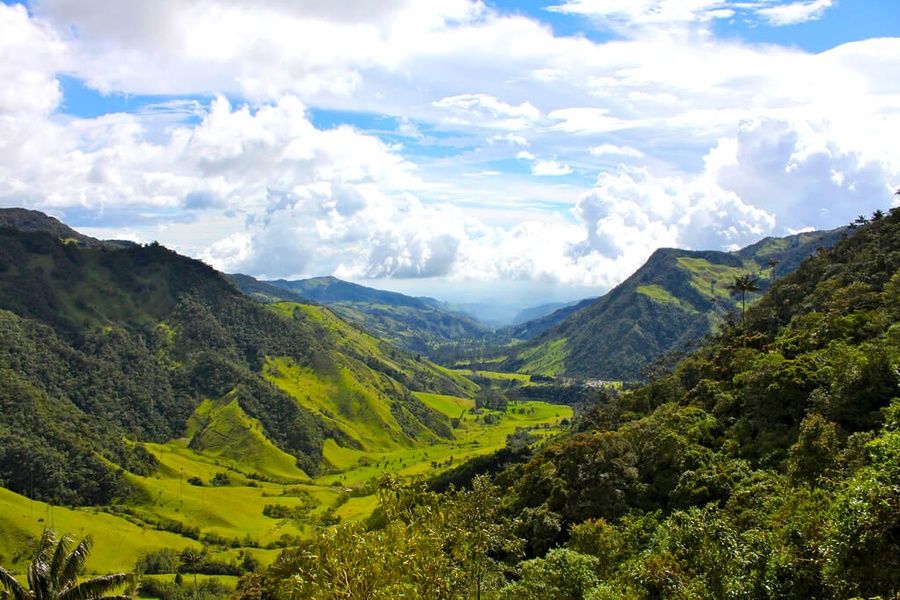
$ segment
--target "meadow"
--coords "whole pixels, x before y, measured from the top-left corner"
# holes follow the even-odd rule
[[[260,433],[258,424],[227,398],[202,403],[189,423],[189,434],[195,434],[200,422],[206,420],[206,431],[217,431],[221,442],[189,445],[191,436],[161,444],[145,444],[146,449],[158,459],[160,466],[150,477],[126,474],[135,492],[125,504],[102,508],[53,507],[0,488],[0,562],[20,571],[30,558],[30,546],[46,526],[79,537],[90,533],[97,543],[87,565],[90,574],[133,569],[141,555],[162,549],[206,548],[211,558],[222,563],[234,562],[242,550],[251,554],[263,566],[271,563],[283,548],[339,522],[350,522],[366,518],[375,509],[377,481],[382,475],[393,474],[409,479],[429,476],[458,465],[470,458],[499,450],[514,431],[525,427],[542,438],[560,432],[560,422],[573,416],[570,407],[535,401],[509,402],[505,412],[479,410],[471,398],[418,392],[414,396],[455,423],[453,438],[385,450],[362,450],[344,447],[329,438],[324,447],[324,458],[333,468],[311,479]],[[269,506],[277,506],[285,514],[272,516]]]

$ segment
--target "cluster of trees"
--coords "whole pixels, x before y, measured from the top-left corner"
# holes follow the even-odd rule
[[[447,393],[464,393],[453,379],[399,351],[389,358],[373,348],[338,342],[343,338],[301,312],[286,316],[253,302],[212,268],[156,245],[114,248],[102,245],[81,246],[66,244],[46,233],[0,229],[0,484],[19,493],[57,504],[106,505],[129,494],[123,471],[146,475],[157,469],[156,459],[140,445],[123,440],[164,441],[183,435],[187,420],[202,400],[233,394],[244,412],[260,422],[268,439],[297,459],[298,466],[312,474],[322,467],[322,444],[327,437],[342,438],[339,430],[266,381],[261,372],[266,357],[281,356],[326,374],[340,367],[351,368],[361,385],[380,388],[404,431],[450,436],[448,420],[418,401],[403,384],[431,383]]]
[[[854,235],[809,260],[746,310],[743,322],[726,323],[716,337],[669,372],[640,388],[606,395],[603,402],[582,413],[573,430],[536,451],[509,448],[446,473],[430,488],[385,482],[377,515],[367,523],[342,526],[283,555],[270,570],[244,578],[240,592],[245,599],[418,597],[423,598],[799,598],[896,597],[900,589],[900,253],[900,209],[859,227]]]

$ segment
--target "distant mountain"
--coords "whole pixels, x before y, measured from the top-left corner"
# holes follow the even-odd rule
[[[299,478],[333,466],[343,450],[387,451],[423,447],[452,436],[449,420],[414,397],[413,390],[466,396],[477,388],[471,382],[381,341],[340,319],[326,307],[285,301],[265,305],[252,301],[215,269],[155,244],[114,247],[78,237],[60,222],[19,211],[14,222],[6,210],[6,225],[0,232],[0,485],[32,497],[64,504],[108,504],[133,492],[128,473],[151,474],[158,464],[140,443],[183,439],[191,448],[253,476]]]
[[[226,276],[239,289],[245,294],[265,303],[270,303],[286,301],[291,302],[310,303],[311,300],[289,290],[272,284],[267,282],[258,280],[250,276],[239,274],[231,274]]]
[[[542,318],[567,308],[572,307],[584,301],[573,301],[569,302],[558,302],[545,304],[520,310],[514,318],[512,322],[513,326],[519,325]]]
[[[642,368],[667,352],[683,349],[712,331],[715,323],[738,305],[726,287],[740,274],[753,273],[760,277],[760,287],[765,291],[772,281],[796,269],[802,260],[814,254],[818,248],[834,246],[848,231],[846,227],[830,231],[805,233],[782,238],[766,238],[757,243],[735,252],[699,251],[660,249],[631,277],[599,299],[580,303],[514,329],[520,339],[527,339],[501,366],[506,369],[548,375],[564,375],[585,378],[628,380],[639,378]]]
[[[103,244],[100,240],[87,236],[76,231],[55,218],[38,211],[21,208],[2,208],[0,212],[0,228],[6,228],[24,232],[44,232],[62,241],[76,242],[80,245],[98,247]]]
[[[394,292],[375,289],[330,277],[318,277],[293,281],[279,280],[260,282],[297,295],[302,298],[326,305],[346,320],[363,328],[379,338],[386,340],[407,350],[420,354],[428,354],[431,348],[448,342],[482,337],[489,329],[471,317],[448,309],[445,305],[431,298],[417,298]],[[259,286],[233,275],[237,284],[245,293],[266,295]]]

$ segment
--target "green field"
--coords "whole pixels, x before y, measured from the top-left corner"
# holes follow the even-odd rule
[[[455,423],[452,440],[433,439],[417,445],[388,444],[386,450],[375,444],[363,449],[347,448],[329,439],[324,448],[325,461],[332,465],[332,471],[311,479],[263,436],[259,424],[228,398],[203,402],[189,421],[188,437],[162,444],[146,443],[145,448],[160,460],[160,468],[151,476],[126,475],[136,492],[125,505],[107,510],[53,507],[0,488],[0,562],[20,572],[29,558],[29,546],[45,527],[79,536],[91,534],[97,541],[87,569],[92,573],[131,570],[142,553],[163,548],[208,547],[211,555],[226,562],[235,559],[239,550],[246,547],[264,565],[276,558],[280,544],[310,536],[323,528],[322,516],[346,522],[366,518],[376,506],[375,494],[361,495],[374,489],[373,481],[389,473],[411,478],[429,475],[461,464],[467,459],[503,448],[507,437],[519,428],[532,428],[541,437],[556,433],[562,420],[573,416],[570,407],[530,401],[510,402],[505,413],[476,410],[473,399],[426,393],[414,394],[424,404]],[[302,519],[269,517],[262,513],[267,504],[295,508],[305,504],[311,507]],[[160,529],[174,525],[198,528],[199,540]],[[228,477],[228,485],[212,486],[210,481],[222,472]],[[188,482],[197,477],[203,486]],[[330,402],[323,396],[317,401]]]

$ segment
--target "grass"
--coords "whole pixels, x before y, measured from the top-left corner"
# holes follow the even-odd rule
[[[296,475],[272,449],[254,439],[255,423],[226,398],[202,403],[191,420],[190,434],[209,429],[238,432],[252,441],[207,447],[198,452],[188,446],[188,437],[161,444],[145,443],[145,447],[161,462],[157,473],[148,477],[125,474],[137,492],[127,504],[128,513],[111,514],[97,509],[74,509],[52,506],[0,489],[0,563],[20,571],[30,559],[28,548],[46,526],[79,536],[90,533],[97,543],[87,567],[91,574],[131,570],[142,553],[163,548],[200,547],[199,541],[155,528],[155,522],[174,521],[199,528],[202,535],[213,534],[245,546],[247,539],[264,546],[278,542],[282,536],[309,537],[319,529],[318,520],[330,507],[343,523],[365,519],[378,504],[375,494],[338,500],[347,487],[363,485],[388,473],[414,478],[448,469],[474,456],[490,453],[504,446],[508,435],[522,427],[533,428],[541,435],[550,435],[559,430],[559,422],[572,416],[571,408],[537,401],[510,402],[505,413],[475,411],[473,399],[435,394],[415,393],[423,403],[450,418],[460,419],[452,440],[436,440],[413,447],[398,447],[385,451],[358,450],[342,447],[330,439],[325,443],[325,455],[338,470],[305,483],[279,483],[249,480],[247,473],[260,469]],[[306,494],[316,503],[308,522],[271,518],[262,514],[266,504],[301,505]],[[280,551],[276,548],[247,548],[263,564],[270,564]],[[213,556],[226,562],[237,557],[238,548],[213,546]],[[248,446],[254,453],[245,464],[225,450]],[[217,474],[225,472],[231,480],[229,486],[213,487],[207,483]],[[207,484],[199,487],[186,482],[193,476]],[[485,423],[485,415],[495,415],[496,423]]]
[[[456,418],[466,411],[475,407],[475,403],[472,399],[466,398],[461,398],[453,396],[420,392],[414,394],[426,405],[450,418]]]
[[[519,355],[524,362],[520,370],[525,373],[555,376],[565,372],[566,362],[569,353],[568,349],[567,338],[563,337],[550,340],[541,344],[526,349]]]
[[[663,287],[657,284],[651,284],[638,286],[636,291],[652,299],[657,302],[676,305],[689,312],[696,312],[696,310],[689,304],[676,297]]]
[[[462,375],[466,375],[472,377],[479,377],[501,382],[508,382],[512,381],[524,384],[530,383],[530,376],[524,373],[504,372],[480,370],[460,369],[455,369],[451,371]]]
[[[4,555],[2,564],[20,573],[32,558],[28,549],[31,542],[39,538],[44,528],[49,527],[62,533],[70,533],[79,539],[89,534],[94,538],[95,546],[86,564],[88,574],[99,574],[132,569],[139,556],[146,552],[166,548],[200,547],[198,543],[178,535],[143,527],[128,520],[92,509],[71,509],[34,501],[0,487],[0,546]]]
[[[732,299],[731,294],[727,286],[733,282],[735,277],[748,273],[759,274],[761,269],[759,265],[753,261],[746,261],[742,267],[734,267],[726,265],[712,263],[702,258],[686,257],[677,257],[677,264],[691,275],[691,286],[710,300],[717,299]]]
[[[292,397],[302,406],[316,413],[364,449],[382,451],[416,444],[404,431],[390,410],[393,400],[374,385],[360,380],[354,370],[348,366],[338,366],[330,376],[325,377],[308,367],[300,367],[289,358],[267,358],[264,367],[264,375],[267,380]],[[423,437],[437,437],[432,434]]]
[[[435,409],[455,418],[462,416],[459,425],[454,431],[455,439],[422,447],[402,449],[389,452],[369,452],[343,448],[333,444],[326,444],[326,451],[338,454],[343,471],[322,476],[315,482],[324,485],[339,484],[343,486],[358,485],[390,473],[406,477],[417,477],[441,471],[475,456],[491,453],[503,447],[507,437],[520,427],[536,428],[548,433],[557,432],[561,419],[572,419],[571,407],[536,401],[510,402],[505,413],[486,411],[476,414],[473,402],[469,399],[430,394],[415,393],[423,402]],[[484,417],[490,413],[497,417],[497,423],[487,424]]]
[[[220,459],[231,468],[264,476],[269,479],[296,481],[309,480],[308,476],[296,466],[296,459],[278,448],[266,437],[259,422],[244,413],[237,401],[227,397],[219,401],[207,400],[200,404],[188,421],[188,435],[191,439],[191,447],[207,456]]]

